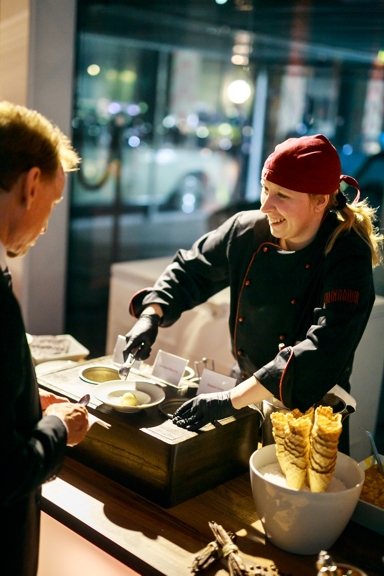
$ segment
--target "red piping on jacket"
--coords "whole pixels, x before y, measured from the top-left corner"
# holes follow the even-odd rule
[[[129,310],[131,314],[134,318],[138,318],[135,314],[132,302],[137,295],[143,292],[152,289],[149,287],[145,288],[144,288],[136,292],[131,298],[129,305]]]

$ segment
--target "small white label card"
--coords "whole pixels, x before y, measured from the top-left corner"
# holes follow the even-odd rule
[[[159,379],[174,385],[178,386],[180,381],[183,376],[188,360],[172,354],[159,350],[156,357],[153,367],[152,376]]]
[[[123,352],[126,346],[126,340],[125,336],[119,335],[118,335],[114,349],[113,354],[113,362],[117,364],[122,364],[124,361]]]
[[[197,394],[215,392],[228,390],[235,387],[236,383],[236,379],[219,373],[208,369],[204,369],[202,374],[197,392]]]

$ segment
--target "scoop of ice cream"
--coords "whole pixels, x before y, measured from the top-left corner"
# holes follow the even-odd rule
[[[120,399],[120,404],[124,406],[137,406],[138,402],[136,396],[131,392],[125,392]]]

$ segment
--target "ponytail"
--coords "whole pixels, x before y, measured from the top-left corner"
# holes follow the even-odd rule
[[[370,247],[372,258],[372,266],[374,267],[380,264],[382,257],[381,251],[383,246],[384,237],[373,223],[377,220],[376,209],[369,206],[367,198],[355,205],[346,203],[344,193],[340,192],[330,195],[328,204],[326,210],[335,210],[340,223],[329,239],[325,252],[326,256],[331,251],[338,237],[344,233],[348,233],[353,229],[366,243]]]

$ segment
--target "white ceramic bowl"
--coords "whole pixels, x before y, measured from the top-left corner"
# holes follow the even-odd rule
[[[163,389],[160,385],[146,381],[140,380],[117,380],[105,382],[96,386],[92,392],[95,398],[121,412],[132,413],[158,405],[165,399],[165,394]],[[120,403],[122,396],[127,392],[132,392],[136,397],[139,403],[137,406],[125,406]]]
[[[338,452],[336,467],[334,476],[345,484],[347,490],[325,493],[312,493],[308,491],[300,491],[278,485],[263,477],[259,470],[263,467],[277,461],[276,452],[275,444],[261,448],[250,456],[250,473],[253,496],[257,512],[269,540],[278,547],[290,552],[300,554],[317,554],[322,550],[328,550],[341,534],[351,517],[358,501],[364,480],[364,472],[356,461],[342,453]]]

